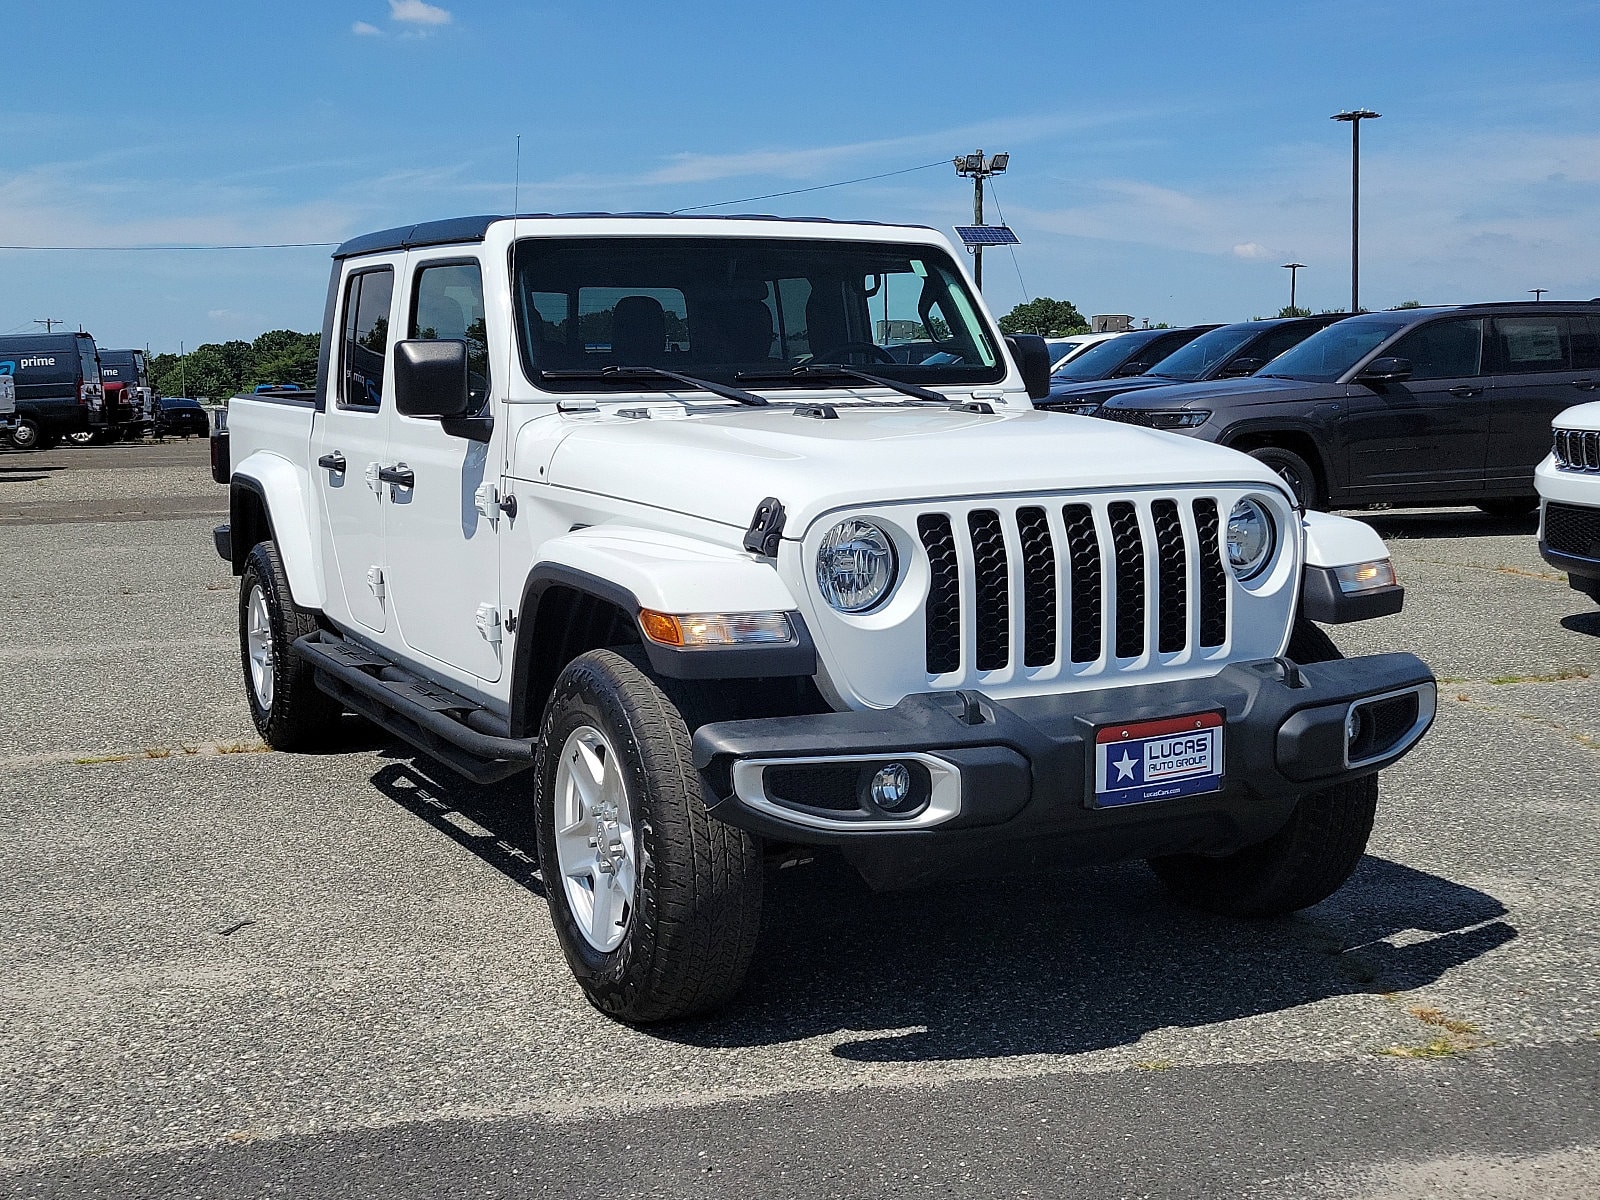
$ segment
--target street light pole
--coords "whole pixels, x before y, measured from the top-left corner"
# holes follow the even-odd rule
[[[1282,264],[1283,268],[1291,270],[1291,283],[1290,310],[1297,309],[1296,298],[1297,270],[1304,268],[1306,264],[1295,262]]]
[[[1359,124],[1364,119],[1377,119],[1382,115],[1372,110],[1358,109],[1334,114],[1331,119],[1349,123],[1352,131],[1352,216],[1351,220],[1352,256],[1352,297],[1350,310],[1352,314],[1359,312]]]
[[[1529,292],[1535,296],[1535,302],[1538,302],[1542,300],[1542,295],[1550,289],[1540,288],[1529,289]]]
[[[983,151],[979,149],[972,154],[957,156],[952,160],[959,176],[972,178],[974,185],[974,224],[981,227],[984,223],[983,212],[983,195],[984,181],[989,177],[1006,171],[1009,161],[1009,153],[997,153],[986,158]],[[982,285],[982,246],[973,246],[974,262],[974,281],[981,293]]]

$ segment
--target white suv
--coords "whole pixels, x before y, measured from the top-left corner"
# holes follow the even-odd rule
[[[1570,586],[1600,603],[1600,401],[1571,407],[1555,417],[1552,453],[1536,468],[1535,483],[1541,499],[1540,552],[1546,561],[1568,573]]]

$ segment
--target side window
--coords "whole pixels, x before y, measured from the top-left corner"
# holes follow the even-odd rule
[[[1404,336],[1387,351],[1387,355],[1404,358],[1412,362],[1412,381],[1473,377],[1482,373],[1482,318],[1462,318],[1432,321]]]
[[[1508,375],[1567,369],[1570,363],[1567,317],[1553,316],[1525,316],[1496,318],[1493,322],[1499,357],[1498,369]]]
[[[408,337],[422,340],[463,340],[467,348],[469,387],[472,411],[480,410],[488,396],[490,375],[486,332],[483,288],[480,265],[476,261],[424,264],[415,273]]]
[[[1580,370],[1600,370],[1600,317],[1573,317],[1569,319],[1572,332],[1571,347],[1573,368]]]
[[[388,267],[351,274],[345,285],[340,406],[373,409],[380,405],[389,337],[388,324],[393,288],[393,270]]]
[[[1268,361],[1303,341],[1318,329],[1313,326],[1295,324],[1280,327],[1271,331],[1249,350],[1248,357]]]

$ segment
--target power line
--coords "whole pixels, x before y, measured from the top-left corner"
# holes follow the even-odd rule
[[[0,244],[0,251],[98,251],[103,252],[251,250],[297,248],[326,248],[339,246],[340,242],[316,242],[312,243],[241,244],[88,246],[80,245],[34,245]]]
[[[1025,299],[1031,301],[1033,298],[1031,293],[1027,288],[1020,269],[1020,263],[1017,257],[1015,243],[1008,246]],[[1005,216],[991,177],[989,183],[989,190],[994,200],[997,212],[1001,219],[1001,224],[1010,227]]]
[[[725,201],[682,208],[670,211],[669,215],[677,215],[712,208],[796,195],[877,180],[947,165],[948,160],[942,159],[935,162],[853,179]]]

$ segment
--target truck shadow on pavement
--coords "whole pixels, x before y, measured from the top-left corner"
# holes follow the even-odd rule
[[[715,1020],[663,1029],[657,1036],[713,1047],[764,1045],[852,1031],[876,1031],[836,1045],[836,1056],[863,1062],[982,1059],[1044,1053],[1074,1054],[1134,1043],[1148,1032],[1175,1027],[1197,1028],[1349,994],[1398,992],[1422,986],[1518,936],[1499,901],[1483,892],[1371,855],[1340,894],[1307,913],[1277,921],[1247,922],[1220,918],[1178,907],[1143,864],[1127,864],[1038,879],[1018,879],[885,895],[873,895],[841,861],[818,860],[810,877],[769,888],[762,942],[744,995]]]
[[[851,1032],[832,1053],[862,1063],[982,1059],[1046,1053],[1073,1054],[1131,1044],[1155,1029],[1194,1028],[1290,1009],[1341,995],[1401,992],[1420,987],[1518,937],[1504,905],[1491,894],[1370,854],[1340,893],[1312,910],[1281,920],[1250,922],[1215,917],[1176,905],[1142,863],[892,893],[874,893],[836,853],[822,851],[813,863],[768,874],[762,934],[746,986],[732,1004],[709,1019],[650,1027],[647,1036],[716,1049],[776,1045]],[[531,892],[543,896],[526,778],[480,788],[398,746],[371,780],[378,792]]]
[[[1359,510],[1341,511],[1340,515],[1352,517],[1371,526],[1386,540],[1439,539],[1496,536],[1519,536],[1536,537],[1538,530],[1538,513],[1509,517],[1486,514],[1475,510],[1444,509],[1440,510]]]
[[[1561,619],[1560,623],[1563,628],[1569,631],[1596,637],[1600,637],[1600,611],[1587,611],[1570,615]]]

